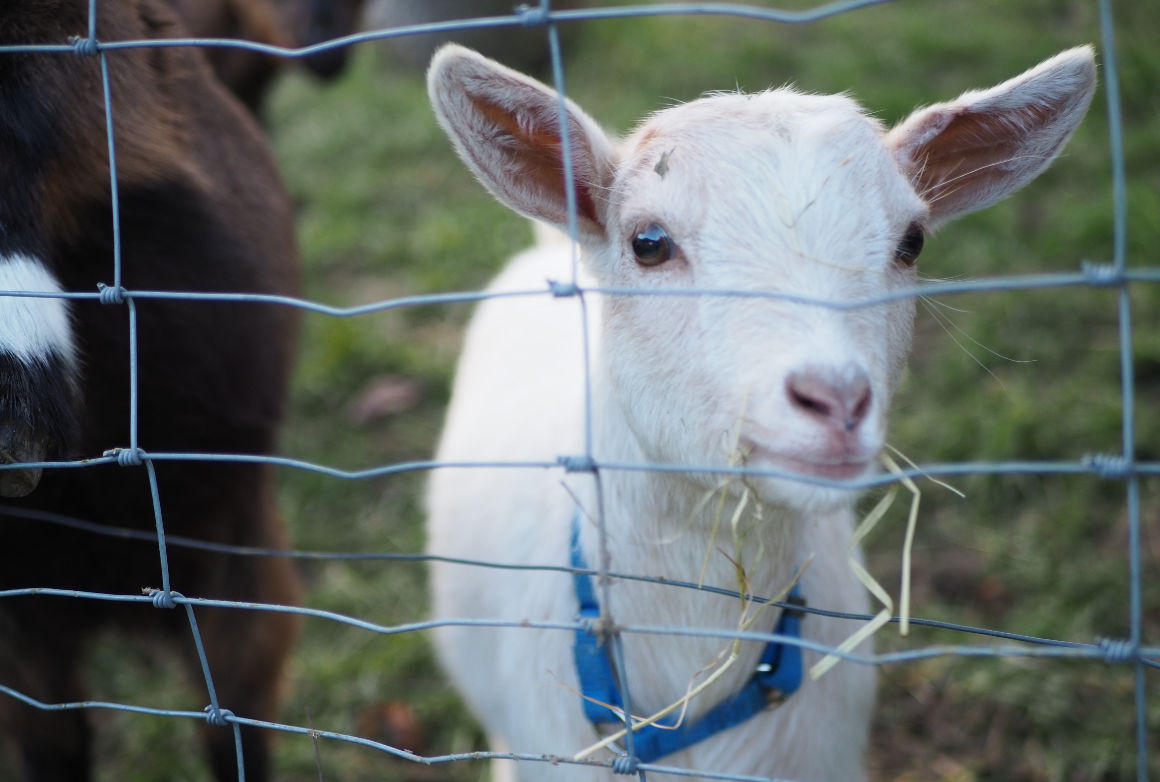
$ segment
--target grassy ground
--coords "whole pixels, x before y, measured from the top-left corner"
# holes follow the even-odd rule
[[[890,123],[914,106],[1003,80],[1064,47],[1100,39],[1094,0],[985,0],[978,2],[898,2],[798,28],[706,17],[589,23],[578,30],[566,54],[569,92],[607,126],[622,129],[651,109],[715,88],[759,89],[792,81],[810,92],[852,91]],[[307,297],[335,304],[360,304],[399,295],[474,288],[484,283],[504,257],[531,240],[528,227],[489,199],[457,162],[429,114],[421,74],[398,67],[378,46],[363,46],[342,81],[324,89],[296,76],[281,85],[270,108],[272,135],[300,209]],[[916,461],[1066,460],[1120,449],[1121,416],[1116,300],[1108,289],[949,297],[922,309],[914,360],[897,401],[892,442]],[[956,479],[965,501],[926,483],[914,564],[916,615],[1083,641],[1127,634],[1126,519],[1123,486],[1094,478],[1033,477]],[[1054,662],[943,659],[884,669],[871,764],[877,780],[1006,780],[1086,782],[1134,779],[1130,675],[1121,668]],[[437,432],[467,307],[415,307],[351,320],[307,315],[286,453],[317,462],[353,469],[428,457]],[[360,735],[434,754],[479,748],[480,737],[435,669],[423,634],[380,636],[311,619],[294,659],[284,721]],[[1107,133],[1102,89],[1088,119],[1056,167],[1011,201],[948,227],[928,244],[921,263],[929,278],[963,278],[1077,268],[1082,261],[1108,262],[1113,248]],[[281,503],[299,549],[359,552],[415,552],[421,549],[420,473],[352,483],[289,469],[282,474]],[[1116,3],[1129,177],[1129,261],[1155,267],[1160,231],[1160,55],[1156,12],[1149,0]],[[309,604],[389,625],[424,617],[423,571],[420,565],[382,561],[308,563]],[[287,780],[480,779],[480,764],[427,770],[370,750],[320,742],[288,737],[278,739],[277,774]],[[113,715],[106,736],[123,736],[104,753],[117,759],[102,779],[204,779],[193,747],[153,770],[144,762],[163,743],[192,737],[193,727]],[[1133,291],[1139,457],[1160,460],[1160,287],[1151,284]],[[1160,480],[1143,482],[1146,633],[1153,644],[1160,638]],[[887,585],[896,584],[904,509],[900,502],[870,544],[870,567]],[[163,689],[169,672],[154,665],[118,668],[115,648],[98,664],[124,679],[127,693],[145,679]],[[908,641],[883,633],[884,649],[971,640],[945,633],[917,631]],[[1160,731],[1160,677],[1149,676],[1152,738]],[[1156,742],[1151,773],[1160,777],[1160,742]]]

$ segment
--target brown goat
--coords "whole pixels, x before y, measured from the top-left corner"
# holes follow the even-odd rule
[[[252,118],[213,77],[200,50],[184,47],[107,51],[117,153],[124,288],[128,290],[209,291],[293,294],[298,288],[297,256],[290,203],[270,151]],[[7,292],[97,291],[98,282],[113,283],[113,230],[100,58],[70,53],[17,53],[0,50],[0,290]],[[291,309],[261,304],[192,302],[136,299],[139,396],[136,403],[140,449],[150,452],[269,454],[283,416],[298,319]],[[0,295],[0,462],[98,457],[108,449],[130,445],[129,315],[124,304]],[[154,515],[146,469],[105,463],[76,469],[17,467],[0,471],[0,589],[48,587],[137,595],[161,582],[157,542],[117,539],[39,520],[45,513],[109,526],[154,530]],[[41,596],[0,598],[0,683],[46,704],[85,700],[82,664],[95,634],[111,628],[157,632],[174,641],[201,682],[184,610],[165,611],[147,605]],[[287,540],[273,501],[273,471],[269,465],[158,461],[156,473],[166,532],[228,544],[283,548]],[[296,617],[278,613],[196,609],[220,705],[241,717],[274,718],[284,663],[298,631]],[[42,711],[0,694],[0,767],[28,780],[91,780],[87,711]],[[173,588],[191,596],[290,604],[300,596],[296,571],[286,559],[236,557],[170,546],[168,559]],[[25,0],[0,9],[0,45],[64,43],[88,30],[88,0]],[[96,30],[101,41],[187,37],[166,0],[100,0]],[[214,772],[220,781],[237,777],[233,729],[210,726],[207,735]],[[246,780],[266,779],[266,737],[260,730],[242,729]]]
[[[239,39],[288,48],[306,47],[350,34],[356,30],[365,0],[171,0],[192,35],[198,37]],[[215,73],[252,111],[259,112],[267,92],[286,61],[276,56],[239,48],[211,47],[206,52]],[[349,48],[337,47],[300,59],[306,69],[322,80],[333,78],[345,68]]]

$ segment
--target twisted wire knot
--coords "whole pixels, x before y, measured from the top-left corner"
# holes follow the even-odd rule
[[[68,41],[73,45],[75,54],[82,56],[95,56],[99,54],[100,48],[99,42],[94,38],[90,38],[78,36],[72,36]]]
[[[557,457],[557,463],[564,467],[566,472],[596,472],[596,462],[592,457],[585,455],[566,455]]]
[[[523,26],[527,27],[546,26],[550,21],[550,17],[548,11],[540,5],[522,4],[515,8],[515,13]]]
[[[578,295],[579,291],[579,287],[574,282],[568,281],[563,282],[554,280],[548,280],[549,289],[553,296],[559,298],[563,298]]]
[[[1106,454],[1090,454],[1083,457],[1082,462],[1085,466],[1095,471],[1100,477],[1110,479],[1125,479],[1130,477],[1132,470],[1130,460],[1123,456]]]
[[[636,774],[638,770],[638,759],[634,756],[620,756],[613,759],[612,764],[612,769],[615,774],[629,775]]]
[[[1135,659],[1136,651],[1131,641],[1118,639],[1100,638],[1096,644],[1103,654],[1104,661],[1109,664],[1130,662]]]
[[[603,645],[609,642],[612,636],[618,632],[617,626],[606,618],[602,616],[586,616],[582,615],[577,618],[577,624],[580,631],[597,638],[598,644]]]
[[[172,609],[177,607],[176,598],[184,597],[181,593],[170,590],[154,589],[149,592],[154,608],[159,608]]]
[[[205,707],[203,710],[206,714],[206,719],[208,724],[218,727],[227,727],[235,718],[233,712],[227,709],[222,709],[212,704]]]
[[[1099,264],[1085,260],[1081,265],[1081,270],[1086,280],[1093,286],[1106,287],[1118,285],[1123,282],[1122,275],[1115,265],[1107,264]]]
[[[120,286],[110,286],[103,283],[98,283],[99,299],[100,303],[105,304],[124,304],[126,292],[124,288]]]
[[[115,448],[104,451],[103,456],[110,457],[115,457],[118,466],[125,467],[139,466],[143,463],[145,452],[139,448]]]

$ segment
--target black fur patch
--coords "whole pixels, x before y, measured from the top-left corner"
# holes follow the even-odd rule
[[[20,461],[52,460],[71,457],[78,428],[76,414],[77,400],[75,370],[70,361],[55,350],[40,358],[28,362],[0,349],[0,448],[11,460]]]

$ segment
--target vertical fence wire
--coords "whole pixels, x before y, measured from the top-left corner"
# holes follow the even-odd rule
[[[112,443],[108,452],[80,463],[44,463],[46,467],[64,469],[114,462],[126,469],[146,468],[155,518],[162,588],[149,595],[111,595],[36,587],[0,591],[0,599],[30,594],[54,595],[129,602],[149,602],[164,608],[184,607],[210,702],[203,714],[110,703],[43,703],[0,682],[0,693],[44,710],[115,709],[180,718],[199,717],[234,730],[239,779],[244,778],[240,727],[245,725],[354,743],[428,766],[481,758],[509,758],[532,762],[567,762],[567,758],[515,753],[469,752],[425,757],[359,736],[286,724],[263,723],[228,711],[229,704],[219,704],[194,611],[196,606],[292,612],[357,626],[370,632],[389,634],[421,631],[449,623],[502,627],[511,623],[440,618],[401,626],[385,626],[320,610],[184,597],[170,582],[167,545],[187,545],[254,555],[285,556],[286,552],[252,551],[166,537],[155,469],[156,461],[265,461],[352,480],[407,471],[441,468],[452,465],[422,462],[351,471],[284,458],[225,454],[157,454],[141,451],[137,436],[138,394],[137,299],[235,300],[277,304],[349,318],[396,306],[478,300],[488,295],[476,292],[411,297],[352,308],[336,308],[321,303],[276,296],[125,290],[121,274],[120,212],[115,139],[116,96],[110,86],[108,59],[117,49],[140,46],[200,45],[233,46],[298,58],[327,48],[416,33],[497,26],[542,26],[547,37],[552,76],[558,93],[568,226],[575,247],[577,235],[577,209],[564,76],[564,59],[557,23],[660,15],[728,15],[784,23],[806,23],[887,1],[859,0],[826,4],[807,11],[789,11],[723,3],[662,4],[554,11],[549,0],[519,8],[510,16],[373,31],[293,51],[251,42],[196,40],[100,43],[96,0],[89,0],[88,36],[72,46],[0,46],[0,54],[33,50],[73,56],[96,53],[100,60],[110,170],[113,223],[113,282],[95,294],[6,292],[0,295],[90,298],[127,307],[130,353],[130,428],[127,449]],[[1147,780],[1149,759],[1146,673],[1160,667],[1160,649],[1145,647],[1143,635],[1140,478],[1160,475],[1160,464],[1136,461],[1136,410],[1130,284],[1160,281],[1160,269],[1128,269],[1125,172],[1114,24],[1110,0],[1098,0],[1111,152],[1111,172],[1114,197],[1114,259],[1111,274],[1089,272],[1063,277],[1046,275],[1025,281],[1026,287],[1115,284],[1118,288],[1122,413],[1122,452],[1119,456],[1066,463],[928,465],[904,473],[910,476],[950,474],[1097,474],[1124,482],[1129,530],[1130,635],[1126,641],[1086,644],[1037,638],[920,619],[913,622],[1031,644],[1031,648],[1002,645],[935,647],[863,657],[846,653],[847,659],[871,664],[912,661],[947,655],[986,657],[1013,656],[1067,658],[1128,664],[1133,669],[1137,780]],[[578,296],[584,333],[585,447],[583,455],[562,455],[565,468],[592,473],[596,487],[601,556],[594,572],[604,590],[603,607],[610,604],[607,591],[613,578],[650,578],[612,572],[602,520],[603,496],[599,472],[604,469],[671,469],[664,465],[597,464],[592,447],[591,376],[585,295],[609,291],[581,290],[573,248],[573,278],[566,294]],[[697,636],[695,631],[667,628],[628,628],[613,634],[613,648],[618,657],[628,725],[630,676],[623,664],[621,632],[670,632]],[[1009,290],[1021,287],[1020,281],[1010,278],[906,291],[907,296],[947,290]],[[631,730],[627,735],[628,767],[643,782],[648,767],[686,775],[686,770],[635,763]],[[523,622],[523,626],[575,631],[575,623]],[[713,633],[719,637],[768,640],[768,633]],[[356,560],[367,555],[320,555],[294,551],[291,556]],[[752,778],[704,770],[696,773],[707,778],[743,780]],[[557,464],[479,464],[473,466],[552,467]],[[867,480],[865,486],[877,486],[897,479],[890,477]],[[559,287],[520,295],[561,295]],[[422,555],[387,555],[379,558],[422,560]],[[489,562],[474,562],[481,567],[511,567]],[[691,584],[668,583],[672,588],[696,588]],[[528,565],[527,569],[552,569],[543,565]],[[721,295],[745,295],[741,292],[712,292]]]
[[[1137,767],[1138,782],[1146,781],[1148,759],[1145,667],[1139,653],[1142,641],[1143,613],[1142,609],[1141,518],[1139,479],[1134,469],[1136,452],[1135,401],[1131,299],[1129,285],[1121,280],[1118,292],[1122,410],[1122,458],[1129,469],[1125,480],[1129,538],[1129,588],[1130,646],[1136,656],[1134,664],[1134,684]],[[1099,14],[1102,42],[1110,143],[1111,171],[1114,211],[1113,265],[1117,274],[1122,276],[1127,264],[1127,213],[1123,137],[1119,88],[1119,73],[1115,40],[1115,25],[1110,0],[1099,0]]]
[[[141,450],[139,436],[140,388],[139,336],[137,307],[132,295],[123,288],[120,193],[117,176],[114,98],[110,81],[108,53],[101,49],[98,37],[98,0],[89,0],[88,44],[99,53],[111,191],[110,198],[113,244],[113,286],[101,288],[112,293],[101,301],[110,305],[125,304],[128,313],[129,379],[129,414],[128,449],[116,449],[120,467],[128,469],[143,466],[147,474],[156,532],[162,587],[151,594],[153,607],[170,611],[178,607],[175,598],[183,596],[172,588],[162,504],[155,465],[148,454]],[[220,707],[209,662],[192,604],[186,602],[184,609],[204,681],[209,703],[205,708],[208,724],[220,727],[229,727],[233,733],[236,752],[238,782],[245,782],[245,773],[240,728],[236,722],[231,722],[232,713]]]

